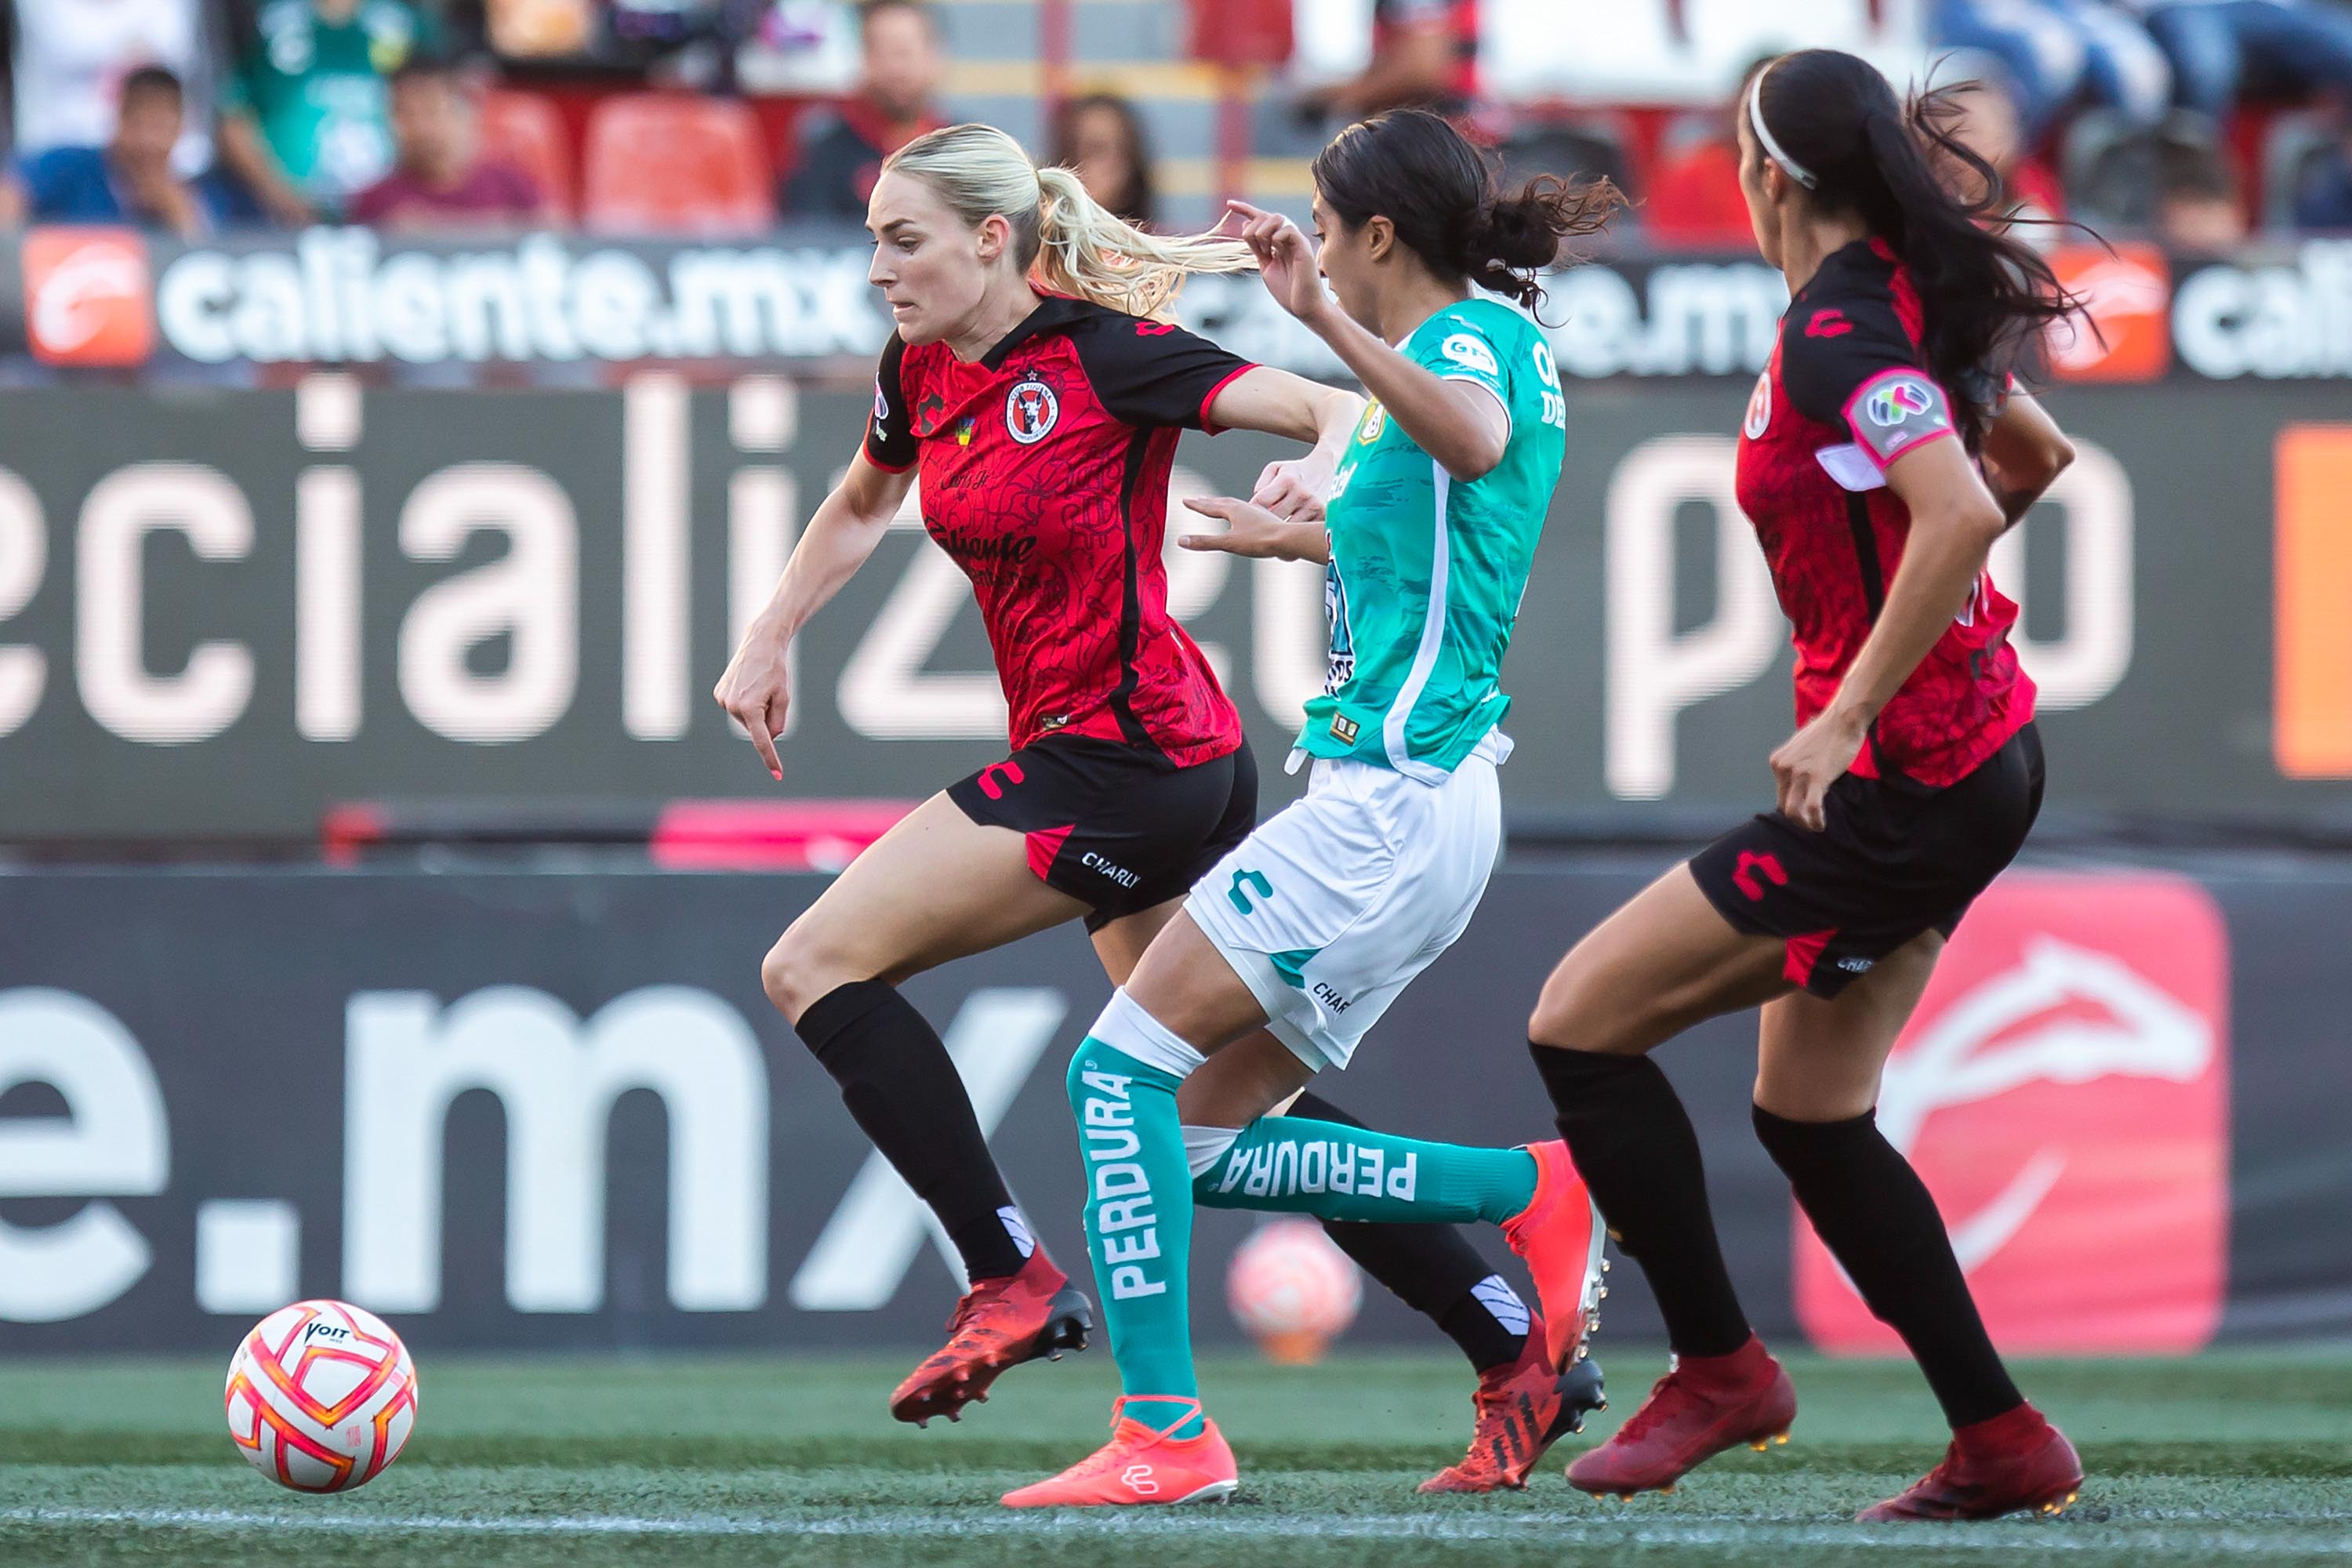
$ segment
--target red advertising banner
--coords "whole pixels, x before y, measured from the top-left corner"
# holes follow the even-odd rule
[[[2198,884],[2175,875],[2134,872],[2112,874],[2011,873],[1986,893],[1958,931],[1887,1067],[1877,1119],[1887,1138],[1908,1155],[1935,1195],[1995,1341],[2015,1352],[2180,1352],[2205,1346],[2218,1328],[2227,1291],[2230,1184],[2228,938],[2219,909]],[[1796,1313],[1812,1342],[1832,1352],[1899,1352],[1896,1335],[1873,1317],[1800,1214],[1794,1227]]]

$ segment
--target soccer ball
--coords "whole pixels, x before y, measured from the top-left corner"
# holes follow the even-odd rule
[[[246,1336],[230,1363],[225,1397],[227,1425],[237,1447],[260,1473],[289,1489],[310,1493],[352,1489],[372,1479],[397,1458],[412,1433],[417,1406],[417,1378],[407,1351],[396,1334],[373,1314],[341,1301],[320,1300],[299,1302],[268,1315]]]
[[[1358,1269],[1316,1223],[1288,1218],[1264,1225],[1234,1252],[1227,1275],[1227,1301],[1235,1321],[1256,1340],[1268,1360],[1303,1365],[1319,1360],[1330,1342],[1352,1325],[1362,1298]]]

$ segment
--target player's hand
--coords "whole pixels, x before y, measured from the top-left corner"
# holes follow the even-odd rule
[[[1250,559],[1328,560],[1328,536],[1318,522],[1285,521],[1265,508],[1229,497],[1188,498],[1183,504],[1192,511],[1225,521],[1229,528],[1223,532],[1180,535],[1179,544],[1187,550],[1220,552]]]
[[[1251,496],[1251,504],[1267,510],[1280,520],[1316,522],[1325,517],[1325,503],[1334,475],[1334,462],[1318,453],[1311,453],[1301,458],[1273,461],[1265,468]]]
[[[790,640],[755,621],[712,691],[715,700],[747,731],[755,750],[775,780],[782,781],[781,763],[774,739],[782,732],[787,720],[790,686]]]
[[[1862,745],[1866,725],[1832,706],[1801,729],[1770,756],[1778,790],[1777,809],[1801,826],[1816,833],[1825,826],[1824,801],[1828,788],[1850,769]]]
[[[1244,222],[1240,237],[1250,246],[1268,291],[1291,315],[1309,323],[1332,307],[1313,248],[1304,233],[1288,218],[1234,199],[1227,204],[1229,211]]]

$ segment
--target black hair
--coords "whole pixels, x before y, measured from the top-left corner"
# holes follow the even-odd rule
[[[1624,199],[1610,181],[1539,174],[1511,195],[1499,194],[1495,166],[1453,123],[1428,110],[1406,109],[1387,111],[1345,128],[1315,159],[1312,171],[1317,188],[1330,210],[1352,230],[1377,216],[1390,219],[1399,242],[1445,281],[1467,281],[1532,308],[1543,296],[1537,276],[1558,259],[1566,238],[1599,232]]]
[[[2160,200],[2236,201],[2241,194],[2235,171],[2219,151],[2208,145],[2171,143],[2161,147],[2158,159],[2158,192]]]
[[[1118,119],[1127,143],[1130,167],[1127,184],[1102,204],[1118,217],[1139,227],[1150,228],[1156,218],[1156,195],[1150,147],[1139,112],[1132,100],[1116,93],[1096,92],[1067,100],[1054,117],[1048,163],[1074,167],[1076,162],[1076,126],[1080,115],[1096,110],[1108,111]]]
[[[148,91],[168,92],[175,98],[184,99],[184,89],[181,77],[164,66],[150,64],[134,68],[123,77],[120,85],[118,100],[126,102],[135,95]]]
[[[1812,177],[1812,198],[1832,210],[1855,212],[1906,265],[1921,300],[1927,367],[1958,405],[1972,448],[1990,411],[1989,400],[2010,374],[2038,358],[2048,325],[2080,310],[2038,251],[1993,225],[2002,219],[2002,182],[1996,170],[1952,132],[1972,82],[1956,83],[1901,100],[1875,66],[1841,50],[1811,49],[1786,55],[1769,66],[1755,102],[1780,150]]]

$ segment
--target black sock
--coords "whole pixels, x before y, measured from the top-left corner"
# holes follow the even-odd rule
[[[1953,1427],[1969,1425],[2013,1409],[2023,1401],[1989,1339],[1931,1194],[1912,1166],[1875,1126],[1874,1113],[1825,1124],[1792,1121],[1756,1106],[1752,1113],[1759,1139],[1790,1181],[1798,1202],[1874,1315],[1895,1330],[1911,1350]]]
[[[803,1042],[840,1086],[846,1108],[875,1146],[936,1214],[974,1281],[1018,1273],[1031,1247],[1024,1228],[1018,1240],[1007,1221],[1013,1203],[988,1149],[961,1079],[939,1037],[917,1009],[884,981],[866,980],[842,985],[807,1006],[795,1027]]]
[[[1555,1108],[1557,1126],[1620,1248],[1638,1262],[1654,1291],[1674,1350],[1684,1356],[1718,1356],[1738,1350],[1751,1335],[1723,1261],[1706,1197],[1700,1150],[1688,1116],[1662,1070],[1646,1057],[1607,1055],[1529,1043]]]
[[[1458,1227],[1449,1226],[1325,1221],[1325,1232],[1357,1264],[1413,1310],[1429,1317],[1459,1346],[1477,1372],[1514,1363],[1523,1354],[1528,1331],[1525,1304],[1467,1241]],[[1318,1096],[1305,1092],[1285,1114],[1351,1126],[1366,1124]]]

